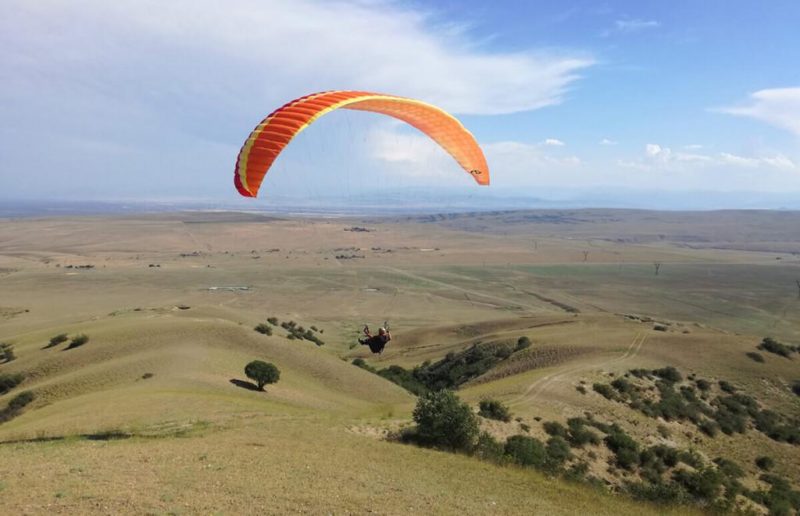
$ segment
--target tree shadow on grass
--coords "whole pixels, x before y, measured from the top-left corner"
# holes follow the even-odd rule
[[[262,392],[257,386],[251,382],[237,379],[234,378],[229,380],[233,385],[249,390],[258,392]]]

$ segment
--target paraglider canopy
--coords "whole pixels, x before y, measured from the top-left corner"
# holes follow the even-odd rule
[[[472,176],[479,185],[489,185],[489,172],[485,157],[474,137],[456,118],[439,108],[419,100],[391,95],[358,91],[330,91],[305,96],[294,100],[277,109],[256,126],[242,146],[236,162],[234,182],[240,194],[247,197],[256,197],[263,180],[276,158],[295,136],[324,114],[339,108],[375,112],[399,119],[417,128],[437,143],[454,158],[463,169]]]

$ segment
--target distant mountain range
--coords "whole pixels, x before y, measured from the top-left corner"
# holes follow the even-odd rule
[[[800,210],[800,193],[643,191],[612,188],[587,190],[539,188],[535,197],[516,190],[492,188],[444,189],[410,188],[361,193],[356,196],[331,196],[303,197],[269,196],[255,200],[227,196],[223,199],[158,199],[94,200],[0,199],[0,218],[109,214],[158,213],[191,210],[214,211],[241,211],[303,215],[396,215],[400,214],[533,209],[596,208],[620,208],[666,210],[770,209],[775,210]]]

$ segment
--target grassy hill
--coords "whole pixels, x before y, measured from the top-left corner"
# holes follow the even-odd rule
[[[17,393],[31,390],[36,398],[14,418],[0,425],[0,500],[15,512],[246,513],[304,511],[406,513],[663,513],[668,510],[609,493],[635,476],[617,468],[603,443],[573,452],[608,489],[544,477],[540,472],[387,441],[384,436],[410,424],[416,398],[400,387],[349,362],[360,357],[377,370],[394,365],[410,370],[476,346],[511,347],[524,335],[533,342],[459,387],[459,396],[473,407],[487,397],[507,404],[515,419],[506,424],[483,419],[481,427],[502,440],[515,433],[548,439],[542,423],[592,415],[599,421],[616,422],[644,446],[663,444],[697,451],[708,460],[726,457],[741,465],[748,488],[766,488],[753,461],[764,454],[775,459],[774,471],[798,485],[800,466],[796,446],[776,441],[751,428],[743,434],[707,436],[689,422],[654,419],[592,391],[593,383],[609,383],[633,369],[671,366],[714,382],[726,380],[781,414],[800,415],[800,398],[791,392],[800,353],[787,358],[759,350],[763,363],[748,357],[765,335],[796,343],[800,326],[795,278],[800,262],[783,244],[794,236],[776,229],[762,234],[759,249],[745,249],[727,232],[724,247],[710,236],[733,219],[755,230],[776,220],[731,213],[705,221],[694,216],[591,211],[564,215],[522,213],[395,221],[274,219],[213,214],[8,221],[0,225],[0,341],[12,344],[16,359],[0,365],[0,374],[24,373],[24,382],[0,398],[0,409]],[[242,387],[244,365],[255,358],[275,363],[282,379],[261,393]],[[375,356],[354,342],[365,322],[374,327],[389,318],[395,337],[383,355]],[[268,337],[252,329],[272,316],[317,330],[323,346],[294,338],[278,325]],[[67,342],[47,348],[51,336],[87,334],[90,341],[72,350]],[[669,227],[668,238],[647,237]],[[346,231],[354,225],[370,229],[366,232]]]

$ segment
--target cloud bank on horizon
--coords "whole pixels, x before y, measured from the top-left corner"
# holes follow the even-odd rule
[[[562,9],[559,5],[513,8],[462,4],[361,0],[317,1],[312,0],[156,1],[46,0],[38,2],[7,0],[0,26],[0,196],[15,198],[235,198],[231,174],[238,147],[254,124],[274,108],[295,97],[324,89],[364,89],[420,98],[458,114],[485,148],[495,186],[546,198],[547,188],[615,187],[679,190],[800,191],[800,87],[779,87],[787,75],[779,67],[763,69],[758,81],[732,81],[727,67],[694,79],[682,59],[718,42],[704,33],[704,24],[626,1],[616,10]],[[469,181],[439,148],[402,124],[369,116],[332,113],[299,136],[267,178],[266,190],[289,196],[306,196],[309,187],[333,194],[399,186],[468,185]],[[348,187],[334,181],[330,169],[349,174]],[[793,38],[800,49],[800,36],[772,28],[777,37]],[[729,50],[738,59],[742,50]]]

